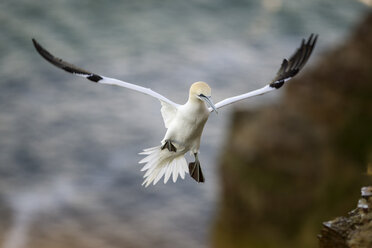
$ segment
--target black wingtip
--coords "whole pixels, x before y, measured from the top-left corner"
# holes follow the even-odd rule
[[[58,67],[62,68],[61,65],[62,60],[55,57],[40,45],[36,40],[37,39],[32,38],[32,41],[35,48],[38,53],[45,59],[49,62]]]
[[[36,40],[33,38],[32,39],[33,44],[35,48],[36,50],[37,48],[37,44],[38,44]]]
[[[32,41],[35,48],[39,53],[41,56],[40,50],[41,52],[42,48],[40,44],[35,40],[37,39],[32,38]]]
[[[35,48],[38,53],[46,60],[57,67],[66,71],[70,73],[80,75],[85,77],[89,80],[97,83],[98,82],[103,79],[102,77],[97,74],[93,73],[69,63],[64,61],[61,59],[56,57],[49,52],[39,44],[36,40],[36,39],[32,38],[32,41]]]
[[[317,34],[315,34],[312,44],[312,46],[315,46],[316,43],[319,35]]]
[[[288,60],[284,59],[279,70],[278,71],[276,76],[270,84],[270,87],[278,89],[282,86],[285,81],[290,79],[297,75],[302,68],[304,67],[307,62],[313,51],[318,38],[318,34],[311,33],[307,40],[303,39],[300,46],[292,56]]]
[[[43,52],[48,52],[35,40],[37,39],[32,38],[32,41],[35,48],[39,53],[41,56]]]

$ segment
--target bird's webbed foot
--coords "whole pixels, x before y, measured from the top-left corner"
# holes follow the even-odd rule
[[[161,150],[164,150],[166,148],[171,152],[176,152],[177,150],[175,146],[174,146],[170,140],[165,140],[165,142],[163,146],[162,145]]]
[[[190,163],[189,164],[189,172],[192,178],[198,182],[199,184],[200,182],[204,183],[205,181],[200,164],[197,154],[196,152],[195,155],[195,161]]]

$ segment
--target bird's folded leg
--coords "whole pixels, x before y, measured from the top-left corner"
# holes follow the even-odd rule
[[[177,151],[176,147],[172,144],[170,140],[166,140],[164,144],[161,148],[161,150],[164,150],[166,148],[171,152],[175,152]]]
[[[192,178],[198,182],[205,182],[205,181],[200,164],[197,154],[197,153],[194,154],[195,158],[195,162],[193,162],[189,163],[189,172]]]

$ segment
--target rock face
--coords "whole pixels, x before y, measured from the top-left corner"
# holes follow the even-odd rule
[[[354,207],[359,195],[359,189],[369,180],[365,174],[367,163],[372,160],[372,14],[370,14],[345,43],[327,54],[313,67],[293,80],[284,88],[285,92],[281,102],[255,110],[235,113],[232,124],[231,131],[225,152],[221,159],[221,167],[222,195],[220,208],[213,235],[213,247],[317,247],[317,237],[323,221],[345,214]]]
[[[367,187],[363,187],[361,191],[362,198],[359,201],[356,209],[348,213],[348,217],[339,217],[331,221],[323,223],[323,228],[319,237],[319,248],[368,248],[372,247],[372,186]]]

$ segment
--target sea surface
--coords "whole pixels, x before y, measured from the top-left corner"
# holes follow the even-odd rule
[[[199,0],[181,1],[175,0],[143,1],[1,0],[0,5],[0,213],[0,247],[9,248],[41,247],[56,242],[62,247],[73,247],[70,240],[77,240],[78,247],[159,247],[198,248],[210,246],[214,217],[218,213],[220,185],[219,156],[228,143],[224,140],[228,135],[231,115],[234,110],[251,108],[277,101],[281,95],[279,91],[220,109],[218,114],[211,115],[203,133],[200,158],[206,180],[205,184],[198,184],[188,176],[185,180],[143,188],[143,174],[138,163],[141,158],[138,154],[142,149],[158,145],[166,131],[160,113],[160,104],[156,99],[122,88],[95,84],[57,69],[40,57],[33,48],[31,38],[35,38],[52,53],[76,65],[100,74],[151,88],[180,104],[186,102],[190,85],[196,81],[205,81],[211,86],[214,102],[264,86],[276,73],[283,58],[290,56],[303,39],[314,33],[319,34],[318,44],[305,70],[309,68],[327,51],[346,39],[351,30],[371,8],[357,0],[255,0],[247,1]]]

